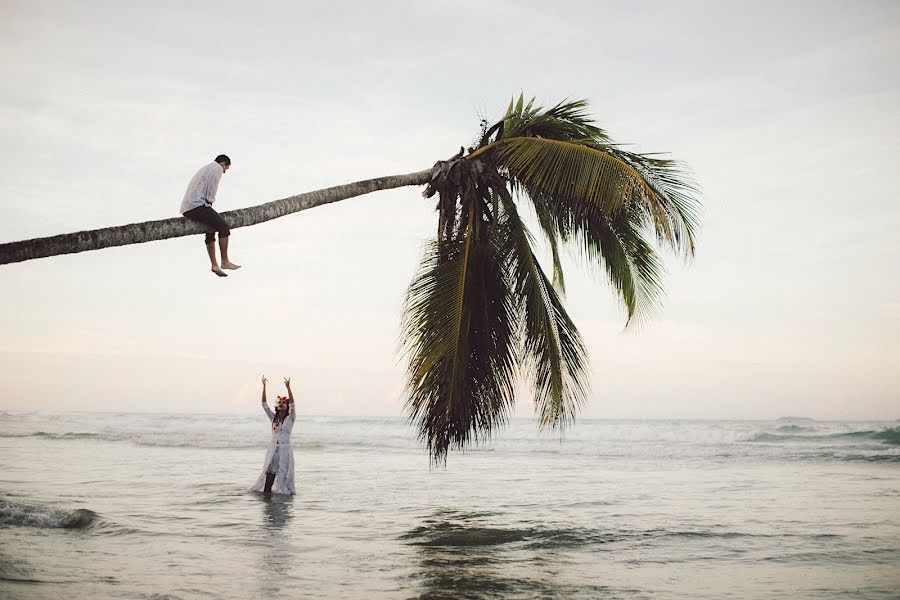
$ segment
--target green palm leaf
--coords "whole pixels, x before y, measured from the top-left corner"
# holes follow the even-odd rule
[[[659,222],[654,218],[655,212],[642,205],[642,210],[650,220],[659,242],[670,247],[675,253],[688,257],[693,256],[700,217],[700,207],[697,200],[699,190],[687,168],[681,162],[668,159],[657,158],[651,155],[631,153],[617,148],[612,148],[608,151],[633,167],[641,176],[653,193],[653,197],[665,213],[666,217]]]
[[[520,182],[529,190],[535,190],[546,196],[561,199],[581,199],[595,204],[608,212],[612,212],[625,204],[635,203],[654,192],[634,167],[613,154],[574,142],[536,138],[514,137],[501,140],[493,145],[494,152],[502,166],[509,172],[510,178]]]
[[[520,95],[517,103],[511,101],[506,114],[501,122],[502,126],[495,129],[497,135],[493,137],[493,141],[517,137],[525,137],[567,141],[585,144],[604,144],[610,142],[607,133],[594,124],[587,110],[588,104],[586,100],[564,101],[547,110],[534,106],[534,99],[524,106],[524,97]],[[487,144],[492,140],[485,138],[481,144]]]
[[[539,225],[543,233],[545,238],[550,246],[553,269],[553,287],[560,296],[564,296],[566,292],[565,283],[565,278],[561,262],[560,233],[556,220],[543,203],[533,202]],[[520,186],[513,185],[511,189],[521,191]],[[527,193],[523,194],[527,197]]]
[[[445,463],[449,448],[461,448],[470,442],[487,439],[493,430],[506,422],[514,402],[516,362],[515,326],[516,322],[516,300],[503,273],[504,259],[498,248],[496,236],[488,233],[477,234],[477,210],[468,210],[467,228],[455,239],[432,242],[428,247],[419,272],[407,291],[402,330],[406,341],[404,351],[408,358],[407,381],[407,405],[410,420],[416,423],[435,464]]]
[[[488,154],[509,177],[513,189],[532,201],[542,230],[549,241],[554,255],[554,281],[559,267],[557,241],[576,241],[576,247],[589,264],[602,265],[609,279],[626,306],[629,324],[641,321],[659,308],[663,295],[663,268],[654,246],[647,241],[645,232],[654,231],[658,243],[686,256],[693,256],[698,217],[695,186],[689,176],[677,162],[626,152],[600,142],[578,143],[565,141],[515,137],[502,139],[492,144]]]
[[[501,170],[506,170],[513,185],[520,184],[543,195],[561,200],[577,199],[595,203],[610,214],[624,204],[632,205],[646,217],[646,226],[653,229],[659,242],[670,247],[676,253],[688,257],[693,255],[699,222],[698,190],[689,172],[680,162],[651,155],[628,152],[615,145],[603,130],[593,125],[586,111],[587,101],[563,102],[546,111],[533,107],[533,101],[524,106],[521,95],[518,102],[510,106],[493,140],[483,139],[482,146],[468,158],[488,153]]]
[[[569,201],[564,203],[549,201],[536,192],[530,195],[538,213],[545,215],[544,219],[553,222],[548,227],[559,233],[562,241],[571,243],[589,266],[598,265],[603,268],[611,285],[622,301],[627,311],[628,324],[643,321],[659,310],[664,294],[663,282],[664,268],[654,247],[646,238],[647,228],[642,215],[637,211],[624,208],[609,216],[593,204],[581,201]]]
[[[532,250],[531,237],[509,194],[504,191],[500,193],[510,225],[505,236],[509,245],[509,276],[513,283],[513,290],[520,303],[523,367],[533,381],[533,395],[542,426],[564,427],[574,421],[577,409],[583,401],[588,388],[587,377],[587,356],[581,337],[566,311],[559,296],[544,273]]]

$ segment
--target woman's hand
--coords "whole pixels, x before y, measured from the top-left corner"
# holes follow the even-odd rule
[[[261,379],[262,384],[263,388],[265,388],[267,383],[267,378],[263,375]]]
[[[284,383],[287,389],[289,397],[289,403],[290,403],[292,407],[294,403],[294,397],[292,392],[291,387],[290,377],[285,377],[284,379]]]

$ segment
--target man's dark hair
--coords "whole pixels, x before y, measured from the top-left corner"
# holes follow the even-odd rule
[[[214,162],[219,163],[223,163],[228,166],[232,165],[231,164],[231,159],[226,155],[222,154],[217,156],[214,160]]]

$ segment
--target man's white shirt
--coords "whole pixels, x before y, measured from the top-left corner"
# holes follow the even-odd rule
[[[198,207],[212,205],[215,201],[219,182],[223,174],[222,166],[218,162],[213,162],[198,170],[189,183],[182,202],[180,210],[181,214]]]

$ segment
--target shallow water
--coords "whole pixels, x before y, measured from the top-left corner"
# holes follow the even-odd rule
[[[429,469],[428,458],[403,420],[301,417],[294,433],[298,495],[267,498],[247,491],[258,474],[270,432],[264,416],[0,413],[0,598],[245,598],[263,593],[267,597],[472,598],[898,598],[900,584],[900,423],[583,420],[564,439],[538,434],[532,421],[514,421],[498,440],[481,450],[450,454],[447,469]]]

